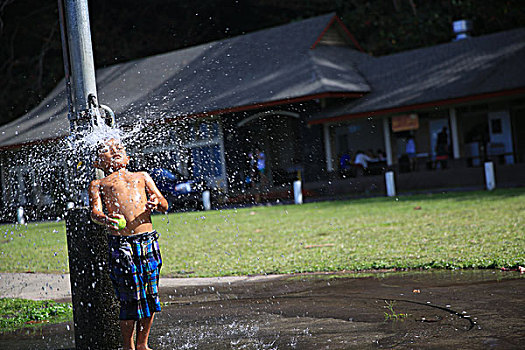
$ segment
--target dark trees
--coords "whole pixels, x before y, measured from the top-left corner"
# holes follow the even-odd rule
[[[451,24],[453,20],[465,18],[474,21],[474,36],[513,28],[525,25],[525,2],[518,0],[489,0],[485,1],[467,0],[432,1],[424,0],[288,0],[207,0],[193,1],[171,0],[89,0],[93,44],[96,67],[100,67],[137,58],[199,44],[335,11],[367,52],[379,55],[450,41],[452,37]],[[0,123],[4,123],[22,115],[37,104],[64,77],[56,0],[0,0],[0,80],[2,84],[0,91]]]

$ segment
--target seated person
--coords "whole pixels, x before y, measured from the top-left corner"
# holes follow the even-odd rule
[[[360,150],[358,151],[357,151],[354,163],[357,164],[361,165],[364,169],[368,168],[368,162],[375,162],[379,160],[376,158],[374,158],[364,153],[364,152]]]
[[[377,155],[379,161],[387,161],[387,159],[386,155],[384,151],[380,149],[377,150]]]
[[[355,157],[354,164],[359,166],[362,167],[363,171],[367,172],[368,170],[368,163],[371,162],[376,162],[379,160],[376,158],[374,158],[368,155],[364,152],[362,150],[358,150]]]

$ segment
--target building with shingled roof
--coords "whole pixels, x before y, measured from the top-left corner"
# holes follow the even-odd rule
[[[395,171],[398,192],[462,187],[483,188],[482,163],[491,159],[496,166],[497,182],[507,186],[525,186],[525,72],[522,64],[525,60],[525,29],[512,30],[379,57],[364,53],[356,40],[333,13],[244,35],[98,69],[96,73],[99,101],[115,110],[117,125],[124,130],[141,129],[134,141],[127,145],[133,156],[135,169],[167,168],[188,178],[200,180],[218,191],[226,202],[291,198],[291,182],[298,178],[303,180],[305,196],[342,196],[385,193],[384,171]],[[30,208],[36,218],[40,212],[59,213],[68,199],[68,178],[76,176],[64,160],[56,157],[43,168],[29,164],[30,159],[46,159],[58,143],[69,136],[65,83],[61,82],[36,108],[20,118],[0,128],[0,171],[4,218],[9,217],[19,205]],[[265,172],[254,178],[253,157],[257,152],[265,154]],[[438,133],[447,129],[447,152],[438,155]],[[368,153],[370,159],[366,168],[355,162],[358,149]],[[407,155],[407,144],[411,138],[416,150]],[[53,192],[61,187],[60,196]]]

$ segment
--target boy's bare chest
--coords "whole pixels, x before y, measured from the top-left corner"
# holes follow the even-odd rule
[[[139,196],[140,197],[145,196],[145,185],[144,180],[138,177],[134,176],[126,176],[124,177],[116,176],[102,183],[101,189],[104,196],[106,200],[111,198],[116,199],[128,200],[133,199],[137,200]]]

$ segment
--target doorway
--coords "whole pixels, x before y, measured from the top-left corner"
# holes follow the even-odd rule
[[[447,128],[447,144],[450,145],[450,141],[449,126],[448,118],[441,118],[435,119],[429,121],[430,145],[430,154],[432,155],[432,159],[436,157],[437,153],[438,133],[442,132],[443,128]]]
[[[289,184],[292,178],[296,176],[297,169],[301,160],[301,150],[298,146],[299,114],[283,111],[274,111],[276,112],[263,113],[249,117],[238,123],[239,130],[245,140],[243,148],[248,158],[253,157],[257,158],[259,162],[258,168],[260,168],[261,156],[264,163],[263,167],[264,171],[259,174],[255,177],[260,184],[266,186],[277,186]],[[250,170],[248,166],[244,173],[249,173]],[[247,164],[251,161],[248,159]]]
[[[508,111],[499,111],[495,112],[490,112],[488,115],[490,142],[488,145],[488,154],[495,156],[502,156],[505,161],[505,164],[514,164],[514,160],[512,140],[512,135],[510,117]]]

